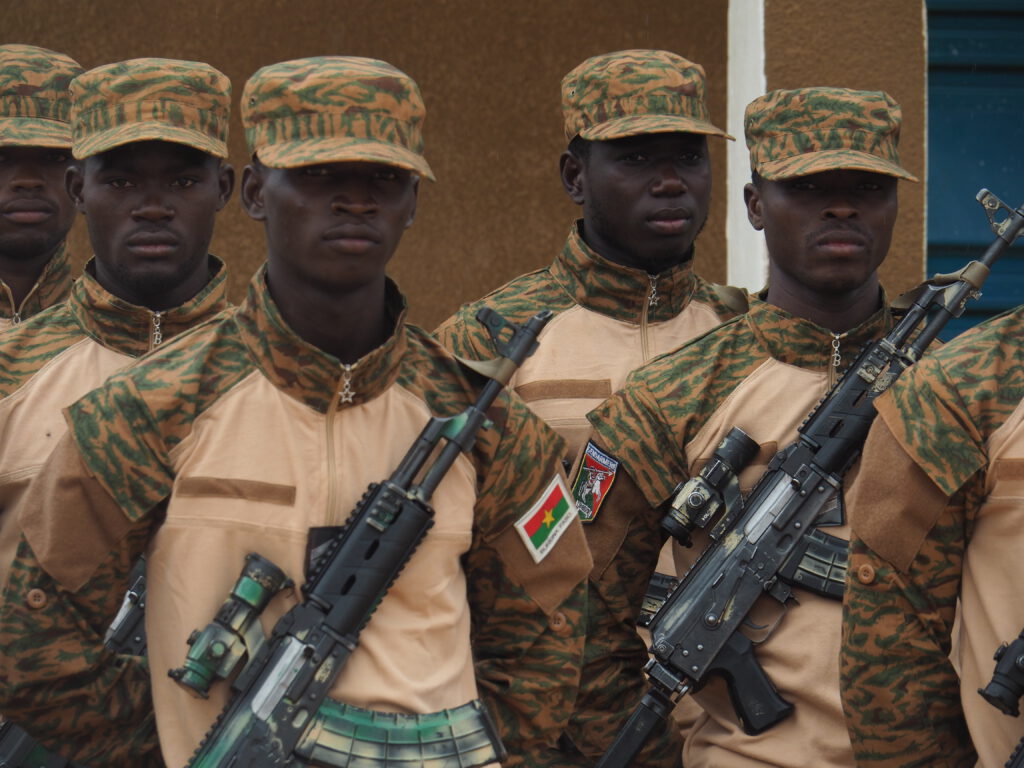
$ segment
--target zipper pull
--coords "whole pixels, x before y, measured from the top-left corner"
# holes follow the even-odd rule
[[[352,386],[352,372],[356,364],[342,364],[343,376],[343,386],[339,394],[339,403],[351,403],[355,394],[355,390]]]
[[[656,307],[659,302],[659,298],[657,291],[657,276],[648,274],[648,276],[650,283],[650,292],[648,298],[648,307]]]
[[[162,329],[162,319],[163,311],[160,311],[153,313],[152,322],[151,348],[155,348],[161,344],[163,340]]]
[[[22,319],[19,311],[15,311],[12,316],[12,325],[17,325],[21,323]]]
[[[833,368],[837,370],[839,369],[842,363],[842,358],[840,352],[840,341],[845,335],[844,333],[843,335],[832,333],[832,348],[833,352],[831,362]]]

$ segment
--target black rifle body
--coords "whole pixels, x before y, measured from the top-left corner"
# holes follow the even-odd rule
[[[663,725],[679,697],[700,688],[713,673],[723,676],[741,724],[748,733],[760,733],[791,714],[792,706],[781,698],[754,656],[752,642],[740,630],[755,602],[766,593],[785,605],[792,596],[792,588],[779,574],[804,538],[813,533],[819,513],[841,487],[842,477],[859,456],[875,414],[873,402],[907,368],[921,356],[950,318],[960,315],[967,300],[978,292],[991,266],[1024,228],[1024,211],[1010,209],[984,189],[977,194],[998,236],[979,261],[955,276],[942,276],[922,286],[892,332],[868,346],[801,426],[797,440],[776,455],[745,501],[738,499],[734,482],[719,496],[709,544],[650,623],[652,657],[647,666],[650,688],[596,768],[625,768],[655,731]],[[689,540],[670,514],[665,526],[685,545]],[[672,504],[673,512],[685,505],[689,484],[684,484]],[[996,210],[1009,214],[1001,223],[994,220]]]
[[[433,511],[428,500],[460,454],[472,448],[478,432],[488,424],[486,412],[518,366],[537,346],[536,338],[552,313],[539,313],[520,328],[516,328],[509,343],[500,342],[496,332],[508,326],[498,314],[486,308],[477,317],[488,326],[502,355],[496,376],[488,380],[475,403],[454,418],[432,417],[394,473],[384,482],[370,486],[339,535],[331,543],[303,588],[305,599],[279,619],[270,636],[233,682],[230,701],[187,765],[195,768],[265,768],[295,764],[312,745],[304,743],[305,733],[340,672],[357,645],[359,633],[433,523]],[[425,466],[443,437],[447,441],[431,465]]]

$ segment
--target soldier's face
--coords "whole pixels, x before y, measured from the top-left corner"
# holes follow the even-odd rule
[[[145,141],[128,144],[86,159],[80,169],[72,168],[68,175],[68,191],[86,217],[95,259],[96,278],[108,291],[130,302],[156,310],[180,305],[198,293],[208,280],[208,251],[216,216],[230,197],[234,179],[232,169],[207,153],[173,142]]]
[[[850,170],[834,170],[778,181],[762,180],[759,188],[751,184],[745,190],[749,219],[754,228],[764,230],[770,264],[770,284],[780,280],[824,295],[838,295],[858,289],[872,279],[888,252],[897,213],[897,179],[883,174]]]
[[[589,156],[582,162],[573,162],[569,154],[563,156],[563,182],[571,198],[583,207],[585,241],[600,255],[618,263],[656,273],[689,257],[692,245],[707,217],[711,190],[711,175],[705,135],[685,133],[663,133],[589,142]]]
[[[243,184],[243,202],[250,216],[265,223],[268,246],[270,283],[273,290],[284,290],[286,284],[320,291],[343,292],[383,281],[386,265],[396,250],[405,231],[412,223],[416,209],[418,178],[408,170],[376,162],[337,162],[286,169],[255,165],[247,167]]]
[[[58,148],[13,146],[0,146],[0,255],[5,259],[25,261],[52,255],[65,238],[74,218],[74,206],[65,189],[65,174],[71,159],[70,150]]]

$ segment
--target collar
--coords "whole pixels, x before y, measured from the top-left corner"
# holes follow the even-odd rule
[[[24,320],[49,307],[64,301],[69,295],[72,284],[70,261],[66,241],[61,243],[54,255],[46,264],[36,283],[22,302],[21,307],[14,307],[11,291],[4,281],[0,281],[0,318],[17,318],[16,323]]]
[[[73,284],[67,306],[78,323],[88,335],[107,348],[135,357],[141,356],[161,343],[211,317],[228,306],[226,298],[226,268],[220,260],[211,255],[209,261],[211,276],[205,287],[189,301],[177,307],[157,312],[130,303],[115,296],[102,287],[93,274],[93,260],[87,263],[83,275]]]
[[[552,276],[578,304],[598,313],[635,324],[641,323],[646,314],[647,322],[664,322],[676,316],[687,306],[696,287],[696,278],[692,270],[692,258],[652,276],[642,270],[626,267],[610,261],[599,255],[585,243],[580,233],[582,221],[578,221],[571,229],[562,251],[556,258],[550,269]]]
[[[396,380],[407,346],[405,327],[405,301],[396,284],[388,278],[386,292],[387,311],[394,320],[394,330],[384,343],[350,365],[343,364],[340,360],[303,340],[286,324],[271,296],[266,284],[266,265],[262,265],[250,283],[246,298],[238,308],[235,315],[243,342],[252,354],[260,371],[279,389],[308,406],[322,413],[365,403],[387,390]]]
[[[807,319],[796,317],[776,306],[768,303],[758,296],[751,295],[749,307],[745,320],[773,358],[787,364],[810,369],[825,369],[831,364],[837,351],[841,358],[838,368],[843,370],[854,361],[866,344],[879,338],[893,327],[893,318],[883,291],[881,308],[858,326],[842,334],[835,334]],[[838,350],[835,344],[838,340]]]

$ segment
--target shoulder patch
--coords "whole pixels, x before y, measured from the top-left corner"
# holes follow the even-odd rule
[[[555,475],[551,482],[540,496],[535,504],[515,523],[515,527],[536,564],[540,563],[549,553],[572,522],[574,509],[571,497],[565,484],[560,475]]]
[[[599,449],[592,441],[588,441],[583,458],[573,484],[573,497],[582,523],[591,523],[595,518],[614,482],[620,462]]]

